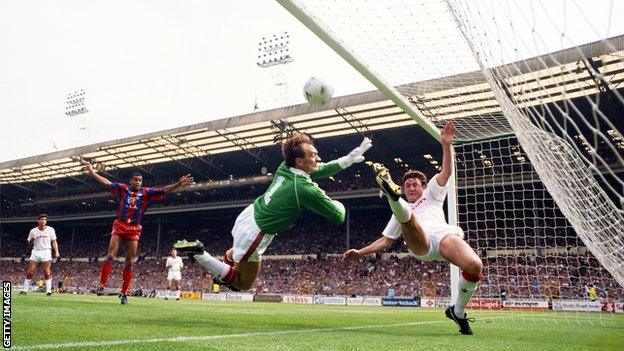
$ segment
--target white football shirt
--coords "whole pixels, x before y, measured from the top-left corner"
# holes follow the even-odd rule
[[[448,191],[447,186],[440,186],[437,182],[437,174],[430,179],[421,197],[414,203],[408,203],[411,213],[415,214],[416,218],[426,233],[433,231],[436,227],[448,225],[443,209],[443,204]],[[382,234],[385,236],[394,240],[398,239],[401,235],[401,227],[399,222],[393,214]]]
[[[38,227],[33,228],[29,233],[27,241],[30,241],[31,239],[35,239],[34,241],[33,250],[51,250],[51,241],[57,239],[55,231],[52,227],[46,226],[42,232]]]
[[[181,257],[177,256],[176,258],[170,257],[167,258],[166,263],[166,267],[169,267],[169,273],[180,272],[183,267],[183,262]]]

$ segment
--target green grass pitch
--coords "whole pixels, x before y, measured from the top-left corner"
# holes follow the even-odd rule
[[[116,297],[99,297],[91,295],[54,295],[48,298],[42,294],[31,293],[25,297],[14,293],[12,299],[12,350],[298,350],[424,350],[428,351],[487,350],[624,350],[624,315],[615,316],[594,314],[546,313],[544,317],[522,318],[522,311],[503,317],[500,312],[473,311],[471,315],[478,320],[472,324],[475,335],[463,336],[458,333],[455,324],[445,318],[442,309],[300,305],[262,303],[187,301],[166,301],[158,299],[130,298],[129,305],[123,306]]]

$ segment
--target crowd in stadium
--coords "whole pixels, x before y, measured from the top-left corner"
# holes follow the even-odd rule
[[[166,256],[176,240],[196,238],[207,244],[210,251],[217,255],[222,255],[232,244],[231,229],[238,212],[234,209],[217,213],[207,212],[197,212],[191,217],[169,215],[163,221],[158,256]],[[341,253],[347,249],[346,227],[331,224],[312,214],[304,214],[292,228],[279,234],[273,241],[265,254],[274,255],[332,253]],[[481,231],[469,232],[469,242],[475,249],[484,248],[528,248],[540,246],[547,247],[577,247],[580,243],[576,235],[570,227],[553,229],[547,228],[538,233],[533,229],[506,230],[502,228],[494,228]],[[51,218],[50,223],[56,230],[63,257],[101,257],[105,256],[110,236],[110,223],[106,220],[90,223],[75,223],[75,237],[72,246],[72,232],[74,228],[70,225],[55,222]],[[349,248],[362,247],[376,238],[384,228],[391,215],[388,209],[382,207],[377,209],[359,209],[351,211],[349,239]],[[6,227],[0,253],[5,257],[21,257],[29,253],[25,237],[31,223],[18,227]],[[139,247],[139,254],[146,256],[157,256],[157,223],[148,216],[143,224],[144,230]]]
[[[403,296],[450,296],[448,263],[424,263],[412,258],[367,258],[346,262],[337,256],[347,249],[363,247],[378,237],[391,215],[383,203],[374,209],[356,209],[350,212],[349,237],[345,226],[333,225],[314,215],[306,214],[290,229],[279,234],[264,255],[287,255],[308,254],[316,258],[293,259],[271,259],[263,261],[263,270],[253,290],[272,293],[360,295],[386,295],[390,289]],[[538,257],[522,254],[486,258],[488,248],[576,247],[582,244],[571,227],[560,227],[556,222],[507,230],[483,222],[487,229],[471,230],[468,241],[485,262],[485,277],[479,286],[477,296],[495,297],[504,292],[508,297],[567,298],[583,298],[586,284],[595,284],[602,298],[624,299],[624,291],[593,257],[542,253]],[[57,231],[62,260],[53,266],[54,281],[62,280],[86,292],[97,287],[102,259],[106,254],[110,233],[110,219],[54,223],[54,217],[69,214],[114,212],[114,198],[102,193],[101,188],[81,187],[41,196],[36,201],[62,200],[44,205],[14,206],[2,202],[3,217],[36,215],[44,211],[51,215],[50,223]],[[200,239],[211,253],[220,256],[232,245],[231,228],[240,209],[202,211],[162,216],[161,236],[157,236],[158,227],[157,216],[147,216],[143,223],[144,233],[141,238],[133,288],[148,291],[165,288],[164,262],[153,257],[166,257],[173,243],[182,238]],[[154,207],[226,203],[236,201],[250,202],[266,190],[265,184],[172,193],[165,202]],[[25,238],[27,230],[33,223],[5,227],[0,249],[1,256],[15,259],[0,262],[3,279],[9,278],[17,285],[22,283],[28,252]],[[373,189],[372,173],[349,169],[332,179],[320,182],[320,186],[330,194],[352,190]],[[210,291],[213,278],[196,264],[187,264],[183,274],[183,290]],[[119,286],[121,264],[117,264],[117,274],[112,274],[109,287]],[[406,252],[403,243],[399,239],[389,252]],[[480,175],[497,173],[496,168],[476,170]],[[530,218],[531,214],[515,213],[508,218]],[[530,166],[514,165],[516,171],[530,171]],[[402,174],[400,165],[390,165],[394,174]],[[69,201],[80,197],[82,201]],[[515,228],[511,222],[507,228]],[[475,212],[486,212],[486,208]]]
[[[315,259],[289,259],[265,260],[255,289],[262,292],[281,293],[360,295],[386,295],[390,288],[402,296],[450,296],[448,263],[424,263],[411,258],[367,259],[346,262],[331,254],[341,254],[347,247],[345,226],[332,225],[313,215],[304,215],[294,227],[276,236],[266,255],[284,255],[311,254]],[[541,257],[520,254],[485,259],[485,278],[480,285],[476,296],[499,296],[504,290],[508,297],[550,297],[583,298],[586,284],[593,283],[602,298],[624,299],[624,291],[593,257],[569,255]],[[105,255],[110,235],[110,223],[103,221],[98,224],[77,226],[72,246],[70,227],[60,225],[56,227],[62,258],[61,262],[53,265],[54,282],[70,277],[71,285],[87,292],[97,287],[102,259]],[[211,215],[198,213],[192,222],[171,214],[161,232],[159,256],[167,257],[172,243],[181,238],[189,237],[198,238],[206,244],[207,249],[217,255],[222,255],[231,245],[231,227],[236,215],[236,210]],[[145,292],[166,287],[164,261],[155,260],[157,243],[156,224],[152,221],[145,224],[145,232],[141,240],[133,287]],[[2,243],[2,257],[14,257],[13,261],[0,261],[3,279],[7,278],[17,285],[21,284],[26,266],[25,260],[29,252],[23,231],[6,231]],[[371,210],[352,211],[350,226],[349,247],[359,248],[374,240],[384,227],[390,214],[385,212],[381,215],[373,216]],[[536,233],[518,232],[518,236],[499,239],[492,243],[480,242],[480,237],[497,237],[492,233],[479,235],[472,244],[474,248],[495,247],[535,247]],[[184,290],[210,291],[212,278],[196,264],[186,264],[182,285]],[[576,247],[578,240],[561,228],[558,233],[552,233],[540,244]],[[111,276],[110,288],[120,285],[121,262]],[[403,244],[399,239],[389,252],[406,252]],[[479,253],[483,258],[487,252],[483,250]]]
[[[329,224],[316,216],[308,214],[301,217],[295,226],[277,236],[265,255],[284,255],[311,254],[315,259],[289,259],[265,260],[262,272],[254,289],[265,292],[356,295],[384,295],[392,288],[398,295],[449,296],[448,263],[423,263],[411,258],[367,259],[346,262],[333,255],[343,253],[347,247],[346,227]],[[624,298],[624,291],[592,256],[561,255],[536,258],[530,255],[517,254],[485,259],[485,278],[480,285],[478,293],[483,296],[498,296],[504,290],[508,296],[536,297],[541,296],[580,298],[584,295],[584,286],[590,283],[595,284],[601,296],[616,299]],[[77,224],[72,246],[71,227],[53,224],[57,232],[62,259],[52,267],[55,281],[71,277],[71,285],[86,291],[93,289],[97,284],[102,259],[105,255],[110,237],[110,223],[103,221],[89,225]],[[236,215],[236,209],[216,213],[197,213],[192,221],[185,217],[168,216],[161,232],[158,255],[166,258],[173,242],[182,238],[198,238],[206,244],[207,249],[216,255],[222,255],[231,245],[230,231]],[[154,258],[157,254],[157,224],[152,220],[145,223],[136,266],[134,287],[147,291],[165,287],[164,263]],[[379,213],[379,209],[369,210],[352,211],[350,225],[349,248],[363,247],[379,236],[390,215],[389,211]],[[16,284],[22,283],[28,251],[24,233],[15,229],[4,232],[1,250],[2,257],[14,257],[13,261],[0,261],[4,279],[7,272],[12,272],[8,278]],[[507,239],[490,232],[475,236],[470,242],[476,248],[523,248],[535,247],[537,234],[518,231],[516,237],[506,233]],[[196,264],[187,264],[183,276],[183,289],[199,291],[210,290],[212,278]],[[565,228],[560,228],[539,243],[545,246],[576,247],[579,239]],[[406,252],[403,244],[399,239],[389,252]],[[109,286],[114,287],[119,284],[120,274],[112,274]],[[483,258],[488,252],[481,250],[480,254]],[[489,244],[488,238],[498,238]]]
[[[299,259],[272,259],[263,261],[263,270],[253,290],[258,292],[277,293],[337,295],[362,295],[385,296],[391,288],[398,296],[449,296],[449,263],[439,262],[424,263],[410,257],[399,258],[393,255],[385,258],[371,256],[353,261],[344,261],[338,256],[321,256]],[[476,296],[497,297],[504,291],[508,298],[557,298],[580,299],[585,298],[585,286],[592,284],[597,288],[600,297],[615,300],[624,299],[624,291],[593,257],[551,256],[544,258],[526,257],[502,257],[486,260],[485,278],[480,285]],[[101,262],[75,261],[63,260],[53,265],[54,284],[61,279],[84,292],[94,290],[98,283]],[[134,289],[141,289],[146,295],[150,290],[166,289],[166,275],[164,260],[140,259],[135,266]],[[213,278],[198,265],[185,261],[182,284],[182,290],[211,292]],[[12,261],[0,261],[3,278],[10,280],[16,285],[21,285],[26,264],[16,260]],[[122,264],[118,263],[111,276],[109,286],[114,287],[120,285]]]
[[[109,213],[115,210],[114,196],[105,193],[101,187],[91,186],[80,186],[82,187],[62,188],[52,193],[41,194],[27,202],[19,204],[2,203],[2,217],[35,217],[40,213],[48,213],[58,216],[88,213]],[[170,194],[164,203],[152,203],[151,208],[221,203],[236,201],[243,201],[250,203],[257,197],[265,192],[270,179],[264,184],[233,186],[223,188],[201,189],[190,191],[181,191]],[[366,189],[376,189],[371,171],[360,169],[348,169],[329,179],[322,179],[318,181],[320,187],[329,193]],[[173,180],[155,180],[145,179],[145,186],[157,186],[170,183]],[[401,174],[405,170],[394,163],[388,166],[397,174]],[[127,179],[113,179],[118,182],[127,182]],[[206,181],[206,179],[197,178],[196,182]]]

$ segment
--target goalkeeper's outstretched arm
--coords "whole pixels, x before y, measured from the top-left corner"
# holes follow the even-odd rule
[[[372,147],[372,141],[368,138],[364,138],[361,144],[346,155],[337,159],[324,164],[318,164],[318,170],[310,175],[312,179],[318,179],[332,176],[349,167],[353,164],[363,162],[365,158],[364,153]]]
[[[327,219],[334,224],[340,224],[344,223],[346,211],[344,205],[337,200],[333,200],[326,195],[324,191],[320,189],[317,185],[309,181],[305,182],[298,182],[295,190],[298,203],[301,207],[319,215]]]

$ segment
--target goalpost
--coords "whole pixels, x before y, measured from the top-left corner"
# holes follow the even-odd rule
[[[469,242],[486,263],[486,278],[476,296],[498,300],[503,292],[508,298],[539,299],[549,298],[555,310],[560,299],[583,299],[585,285],[595,284],[612,298],[620,298],[624,284],[624,168],[624,98],[624,25],[611,14],[624,13],[624,3],[608,1],[577,2],[560,0],[475,2],[462,0],[381,1],[277,0],[280,4],[324,41],[434,137],[439,140],[439,128],[451,118],[457,125],[456,160],[457,206],[452,206],[456,197],[449,195],[449,221],[457,219],[466,232]],[[606,288],[614,279],[620,286]]]

